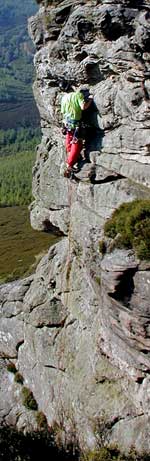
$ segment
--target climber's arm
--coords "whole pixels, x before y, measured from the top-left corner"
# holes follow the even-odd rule
[[[84,101],[81,106],[81,109],[84,110],[88,109],[90,106],[93,100],[93,96],[91,95],[90,95],[87,101]]]

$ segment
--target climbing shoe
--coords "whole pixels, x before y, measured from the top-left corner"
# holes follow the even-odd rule
[[[72,171],[76,173],[78,173],[80,170],[80,168],[78,164],[76,164],[72,167]]]
[[[73,179],[74,173],[73,169],[72,168],[68,166],[66,170],[64,172],[64,177],[67,178]]]

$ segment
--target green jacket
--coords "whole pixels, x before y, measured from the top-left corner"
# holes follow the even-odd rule
[[[79,91],[75,91],[77,92],[73,92],[65,94],[62,98],[61,105],[61,112],[63,115],[63,122],[66,123],[70,121],[71,122],[72,120],[72,123],[76,121],[80,121],[82,116],[82,107],[84,102],[84,98],[81,92]]]

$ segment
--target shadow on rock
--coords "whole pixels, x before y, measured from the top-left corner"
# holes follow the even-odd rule
[[[102,146],[102,142],[104,135],[104,130],[103,130],[99,127],[98,116],[100,117],[100,114],[96,105],[94,101],[93,101],[91,105],[87,110],[83,112],[82,120],[83,132],[83,137],[85,144],[84,148],[86,161],[89,161],[91,151],[100,151]]]

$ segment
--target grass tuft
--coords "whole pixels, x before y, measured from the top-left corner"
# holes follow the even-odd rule
[[[120,234],[119,238],[116,241],[116,246],[119,248],[133,248],[138,258],[142,260],[150,260],[150,200],[136,200],[130,203],[123,204],[116,210],[114,212],[112,216],[106,223],[104,229],[105,235],[113,239],[119,234]]]
[[[34,411],[38,410],[38,406],[36,401],[31,390],[26,387],[23,387],[22,391],[22,395],[23,399],[22,402],[25,407],[30,410],[36,410]]]

